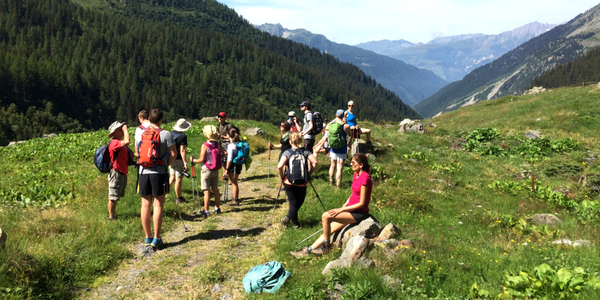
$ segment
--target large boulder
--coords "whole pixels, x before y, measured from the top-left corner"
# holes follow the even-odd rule
[[[335,267],[344,268],[350,267],[361,258],[363,253],[369,244],[369,240],[361,236],[355,236],[348,241],[347,246],[339,259],[329,262],[323,270],[322,274],[327,274],[331,272],[331,268]]]
[[[399,227],[391,223],[389,223],[380,233],[377,239],[380,240],[388,240],[401,233]]]
[[[6,244],[7,239],[7,235],[0,227],[0,249],[4,249]]]
[[[205,117],[201,119],[200,122],[218,122],[218,118],[216,117]]]
[[[254,128],[248,128],[245,132],[246,135],[251,136],[257,136],[265,134],[265,131],[260,128],[256,127],[252,127]]]
[[[415,120],[405,119],[399,124],[400,127],[398,131],[404,133],[415,133],[424,134],[426,130],[425,131],[425,127],[419,120]]]
[[[359,223],[350,224],[346,226],[332,235],[331,241],[337,245],[342,244],[342,247],[346,248],[346,245],[350,239],[356,236],[365,237],[369,239],[377,237],[381,231],[381,227],[379,223],[376,218],[372,216],[364,220]]]
[[[563,221],[559,218],[552,214],[536,214],[531,217],[532,221],[539,224],[552,225],[562,223]]]

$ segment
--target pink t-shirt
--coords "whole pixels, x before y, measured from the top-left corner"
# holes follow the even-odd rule
[[[113,138],[109,145],[109,150],[110,156],[112,163],[114,169],[126,175],[128,174],[128,151],[121,146],[121,140]],[[116,153],[116,160],[114,156]]]
[[[367,189],[365,205],[361,208],[354,210],[360,212],[369,212],[369,206],[371,195],[372,185],[372,181],[370,175],[366,172],[363,171],[359,177],[356,172],[353,176],[352,191],[352,195],[351,195],[347,206],[351,206],[360,202],[361,190],[361,186],[366,186]]]

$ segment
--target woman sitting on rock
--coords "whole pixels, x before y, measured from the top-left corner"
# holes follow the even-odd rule
[[[328,253],[331,248],[331,234],[341,229],[348,224],[359,223],[369,217],[369,204],[371,196],[372,186],[372,181],[370,176],[371,168],[369,165],[368,159],[365,154],[359,153],[352,156],[351,165],[354,172],[352,187],[352,193],[345,204],[341,208],[329,210],[322,215],[323,234],[310,246],[306,247],[299,251],[293,251],[289,253],[295,257],[303,257],[311,253],[318,256]]]

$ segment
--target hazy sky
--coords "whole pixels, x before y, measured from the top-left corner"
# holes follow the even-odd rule
[[[568,21],[598,4],[598,0],[417,0],[243,0],[217,0],[233,9],[252,24],[279,23],[290,29],[304,28],[314,33],[323,34],[329,39],[335,42],[353,45],[364,42],[384,39],[395,40],[404,39],[414,43],[421,42],[425,43],[436,37],[473,33],[496,34],[516,28],[535,21],[543,23],[560,24]]]

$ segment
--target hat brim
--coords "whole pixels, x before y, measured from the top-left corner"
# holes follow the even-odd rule
[[[181,127],[176,124],[177,125],[173,126],[173,130],[175,130],[181,132],[182,132],[186,131],[191,128],[191,123],[187,121],[183,124],[182,125],[187,127]]]

